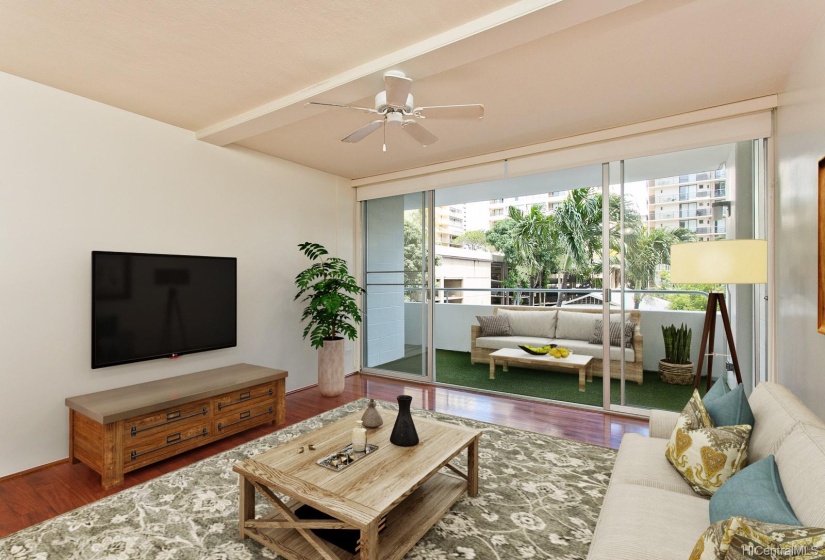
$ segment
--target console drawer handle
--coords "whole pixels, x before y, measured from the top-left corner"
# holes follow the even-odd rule
[[[204,405],[200,411],[186,416],[181,416],[181,411],[178,410],[167,413],[167,421],[141,428],[133,425],[130,430],[131,437],[135,437],[138,433],[176,422],[182,420],[199,416],[206,416],[208,413],[208,408]]]
[[[274,408],[270,406],[267,411],[255,415],[251,415],[251,411],[246,411],[240,415],[240,419],[236,421],[227,424],[219,423],[218,426],[218,430],[221,431],[225,428],[229,427],[233,425],[239,424],[248,420],[254,418],[267,415],[272,414]]]
[[[257,398],[263,396],[273,396],[273,389],[270,387],[267,391],[263,392],[258,395],[253,396],[249,390],[239,394],[238,400],[225,403],[219,402],[217,406],[219,411],[223,409],[221,408],[232,406],[253,398]]]
[[[201,437],[204,437],[208,435],[208,430],[204,427],[201,432],[187,438],[181,439],[181,434],[179,433],[174,434],[167,437],[167,444],[153,449],[141,452],[131,451],[130,456],[130,460],[133,461],[139,457],[151,453],[191,440]]]

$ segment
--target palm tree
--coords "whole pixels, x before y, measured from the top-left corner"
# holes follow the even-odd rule
[[[608,211],[609,245],[610,260],[607,267],[607,275],[618,274],[621,266],[620,257],[623,248],[626,257],[637,238],[645,229],[641,216],[636,207],[626,196],[623,200],[618,194],[609,194]],[[601,273],[603,278],[605,273],[602,258],[600,245],[595,267],[597,272]],[[597,197],[600,205],[603,197],[598,193]],[[618,281],[613,285],[618,285]]]
[[[542,205],[533,205],[526,214],[516,207],[509,207],[509,217],[514,223],[511,230],[513,250],[517,256],[519,266],[524,267],[530,288],[541,288],[544,284],[545,274],[549,271],[554,255],[554,249],[550,232],[550,218],[542,212]]]
[[[592,277],[594,257],[598,254],[601,244],[602,221],[601,196],[586,188],[572,190],[567,198],[556,208],[551,216],[551,230],[553,239],[557,244],[560,250],[558,266],[562,274],[561,288],[566,288],[571,276],[576,276],[579,281]],[[561,305],[562,299],[561,294],[557,300],[557,305]]]
[[[661,265],[670,263],[670,248],[672,244],[691,241],[695,239],[694,234],[685,228],[660,228],[650,229],[642,228],[639,232],[630,237],[625,252],[625,274],[631,289],[644,289],[653,287],[657,268]],[[638,309],[641,302],[642,294],[634,294],[634,307]]]

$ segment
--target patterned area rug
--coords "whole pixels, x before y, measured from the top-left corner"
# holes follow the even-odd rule
[[[483,430],[480,446],[480,492],[476,498],[463,497],[448,513],[405,557],[414,560],[437,560],[585,559],[615,458],[613,450],[428,411],[414,410],[412,414]],[[237,476],[231,469],[233,464],[364,407],[368,401],[361,399],[55,518],[0,539],[0,558],[43,560],[228,560],[275,559],[280,557],[251,540],[239,541],[237,534],[238,496]],[[258,499],[259,514],[269,507]],[[378,403],[383,408],[396,409],[392,403]]]

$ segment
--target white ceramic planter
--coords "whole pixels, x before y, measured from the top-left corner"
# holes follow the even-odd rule
[[[323,346],[319,349],[318,362],[318,385],[321,395],[325,397],[334,397],[339,395],[343,392],[345,383],[344,360],[344,338],[334,340],[325,340]]]

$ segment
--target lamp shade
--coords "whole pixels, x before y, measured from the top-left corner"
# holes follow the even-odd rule
[[[767,282],[767,240],[746,239],[676,244],[671,246],[671,259],[670,278],[671,283],[724,284],[762,284]]]

